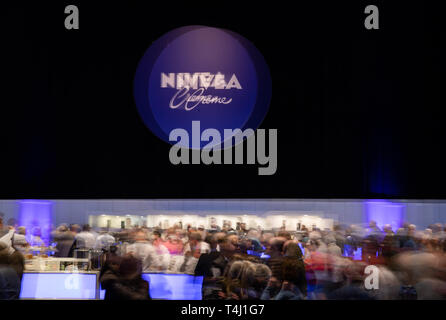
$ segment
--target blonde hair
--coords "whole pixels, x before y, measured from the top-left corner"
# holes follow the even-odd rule
[[[245,260],[238,260],[233,262],[229,268],[225,281],[226,293],[229,296],[234,289],[239,288],[241,295],[245,295],[245,291],[254,283],[255,279],[256,272],[256,268],[255,264],[249,261]]]

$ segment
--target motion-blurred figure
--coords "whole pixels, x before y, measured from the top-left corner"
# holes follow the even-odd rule
[[[13,245],[14,240],[14,229],[10,229],[9,232],[0,238],[0,299],[19,299],[21,289],[21,285],[24,269],[24,262],[25,262],[23,254],[15,249]]]
[[[98,249],[109,250],[110,246],[112,246],[115,242],[116,241],[114,237],[108,233],[107,228],[101,228],[100,234],[99,235],[96,239],[95,245],[95,249]]]
[[[76,243],[76,247],[80,249],[92,249],[94,248],[96,243],[96,239],[94,235],[91,231],[91,227],[87,224],[86,224],[82,226],[82,231],[75,236]]]
[[[127,253],[130,254],[142,262],[142,269],[144,273],[150,270],[159,270],[160,268],[159,258],[156,253],[156,251],[152,244],[148,240],[148,236],[143,230],[137,230],[134,235],[135,242],[127,247]]]
[[[56,230],[56,231],[52,233],[53,241],[57,242],[56,246],[56,250],[55,255],[57,257],[70,257],[70,251],[74,243],[75,237],[73,233],[69,230],[68,229],[66,225],[60,225]]]
[[[122,257],[114,255],[109,255],[100,273],[100,280],[101,286],[105,291],[105,300],[150,300],[149,287],[149,283],[142,278],[142,272],[141,261],[130,255]]]
[[[0,300],[14,300],[19,299],[20,293],[20,281],[18,276],[14,269],[11,267],[9,259],[9,253],[5,250],[6,248],[5,244],[0,243]]]
[[[29,249],[30,245],[26,239],[26,228],[22,226],[20,228],[19,226],[15,235],[14,234],[13,242],[13,246],[23,254],[25,254],[28,247]]]
[[[189,240],[184,249],[185,260],[183,265],[180,271],[187,273],[193,274],[199,258],[202,254],[210,252],[210,245],[202,240],[201,234],[198,232],[191,232],[189,236]]]

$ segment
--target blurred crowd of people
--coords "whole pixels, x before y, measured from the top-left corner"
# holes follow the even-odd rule
[[[206,230],[203,226],[182,228],[181,224],[165,230],[155,228],[137,227],[112,232],[104,228],[95,231],[88,225],[61,225],[51,232],[50,242],[54,244],[54,256],[59,257],[74,257],[77,250],[95,250],[101,252],[100,275],[101,286],[106,290],[106,299],[150,299],[148,284],[141,276],[143,272],[187,273],[203,277],[202,299],[259,300],[344,299],[446,299],[446,234],[444,224],[434,224],[423,230],[418,230],[415,225],[405,224],[394,231],[389,224],[380,229],[373,220],[366,226],[351,226],[335,225],[331,230],[300,226],[297,231],[249,229],[242,225],[234,229],[213,226]],[[29,246],[39,243],[39,232],[33,232],[31,239],[24,228],[14,225],[4,225],[0,223],[0,298],[10,297],[17,298],[19,293],[11,289],[19,284],[23,270],[23,255]],[[367,276],[365,270],[368,265],[376,265],[378,272],[376,289],[368,289],[365,284]]]

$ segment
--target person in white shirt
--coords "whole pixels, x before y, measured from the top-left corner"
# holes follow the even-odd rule
[[[161,237],[161,234],[158,230],[153,231],[151,238],[152,242],[152,244],[155,249],[158,261],[159,261],[158,265],[159,269],[163,271],[168,270],[170,262],[170,253],[168,249],[164,246],[164,242]]]
[[[184,251],[185,255],[189,255],[187,254],[193,255],[197,258],[199,258],[199,255],[210,252],[210,246],[208,243],[204,242],[200,232],[192,232],[189,236],[189,240],[184,249]]]
[[[183,267],[181,269],[183,272],[191,274],[194,273],[199,258],[201,254],[208,253],[210,252],[210,245],[202,240],[200,232],[192,232],[189,236],[189,241],[184,248],[185,260]]]
[[[116,242],[115,238],[107,232],[106,228],[102,228],[99,236],[96,238],[95,249],[104,249],[108,250],[110,247],[112,245]]]
[[[325,238],[325,242],[327,246],[327,253],[333,256],[341,257],[342,255],[342,251],[340,247],[336,244],[336,240],[334,236],[332,235],[330,235]]]
[[[10,229],[7,233],[0,238],[0,251],[3,251],[9,255],[11,255],[15,251],[12,244],[13,244],[14,233],[15,231],[14,229]]]
[[[159,259],[156,252],[155,247],[147,240],[148,238],[145,232],[141,231],[137,231],[134,236],[135,242],[127,247],[126,252],[127,254],[131,254],[142,262],[143,273],[152,270],[159,270],[162,268],[162,264]]]
[[[82,232],[78,233],[75,238],[77,243],[77,248],[90,249],[94,248],[96,243],[96,239],[94,235],[91,231],[90,225],[86,224],[82,227]]]
[[[204,239],[206,239],[207,234],[207,230],[206,232],[204,225],[199,225],[197,232],[199,232],[201,234],[201,238]]]
[[[26,239],[26,228],[22,226],[20,226],[14,236],[13,242],[13,246],[24,254],[26,252],[26,248],[30,246],[30,245]]]

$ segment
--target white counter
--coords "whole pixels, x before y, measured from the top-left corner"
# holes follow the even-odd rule
[[[63,271],[25,271],[22,280],[22,289],[20,297],[22,299],[104,299],[105,291],[100,289],[99,280],[99,271],[81,271],[77,272]],[[143,278],[149,282],[150,294],[153,299],[182,300],[201,300],[201,290],[203,278],[187,274],[163,273],[143,273]]]

